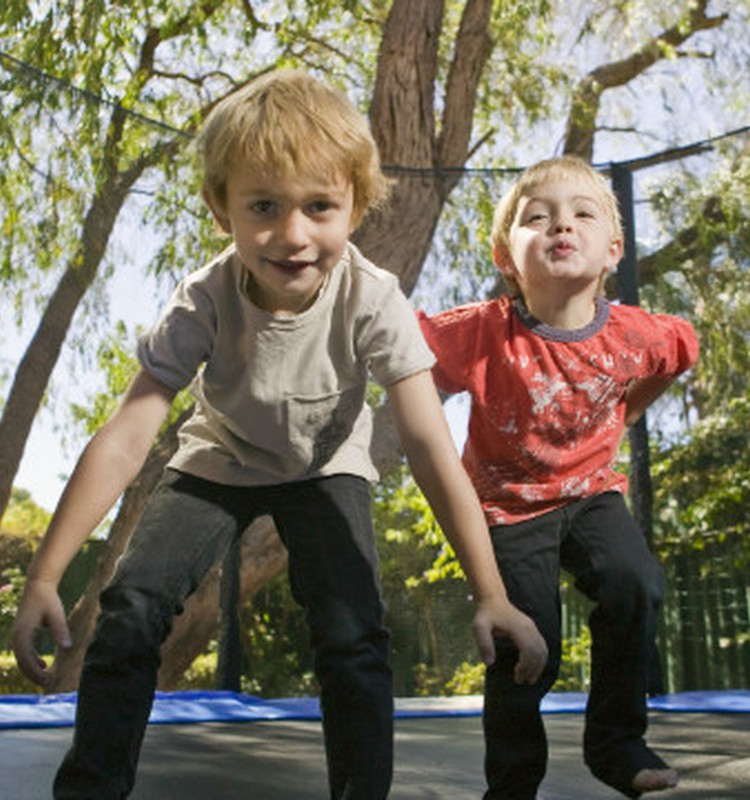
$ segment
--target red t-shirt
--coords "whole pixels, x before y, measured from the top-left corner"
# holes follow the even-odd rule
[[[650,376],[675,377],[695,364],[698,353],[697,337],[690,323],[676,316],[650,314],[637,307],[611,304],[600,297],[594,320],[585,327],[574,331],[551,328],[530,316],[523,305],[506,296],[497,300],[466,305],[430,317],[418,312],[422,330],[438,361],[433,371],[437,385],[448,393],[467,391],[471,397],[471,410],[463,461],[477,491],[490,525],[513,523],[542,514],[576,499],[607,491],[627,492],[627,477],[612,468],[624,428],[626,390],[630,382]]]

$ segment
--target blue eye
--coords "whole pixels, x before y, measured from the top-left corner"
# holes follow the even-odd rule
[[[255,213],[262,214],[267,214],[274,210],[275,206],[274,202],[270,200],[256,200],[249,204],[249,209]]]

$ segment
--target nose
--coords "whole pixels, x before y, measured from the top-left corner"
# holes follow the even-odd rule
[[[307,242],[307,220],[305,214],[300,209],[292,209],[286,213],[280,218],[278,226],[277,233],[284,243],[291,247],[299,247],[304,246]]]
[[[559,232],[564,231],[570,231],[573,227],[573,215],[569,212],[564,210],[560,210],[555,217],[554,222],[554,229]]]

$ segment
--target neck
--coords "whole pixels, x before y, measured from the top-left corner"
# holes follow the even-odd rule
[[[569,297],[559,297],[543,296],[524,299],[529,313],[539,321],[551,327],[563,330],[576,330],[584,327],[593,321],[596,313],[596,294],[587,293],[583,295],[576,295]]]

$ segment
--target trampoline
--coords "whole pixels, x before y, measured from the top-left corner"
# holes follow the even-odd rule
[[[227,692],[158,693],[146,736],[133,800],[204,800],[209,797],[233,800],[319,800],[328,797],[318,704],[315,698],[268,700]],[[651,699],[650,743],[681,773],[678,789],[653,795],[678,800],[729,800],[750,797],[750,691],[728,692],[691,692]],[[480,800],[484,786],[482,766],[481,698],[475,697],[397,699],[396,706],[395,770],[392,800]],[[0,798],[11,800],[40,800],[51,797],[51,780],[70,741],[76,694],[0,697]],[[544,800],[612,800],[623,797],[594,780],[581,762],[584,694],[549,694],[543,707],[550,744],[550,764],[540,797]]]

